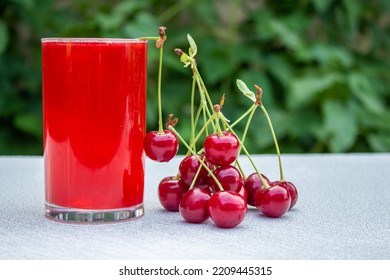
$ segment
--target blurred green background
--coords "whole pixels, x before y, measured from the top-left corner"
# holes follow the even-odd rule
[[[222,94],[226,93],[225,116],[234,121],[252,104],[240,94],[235,85],[235,79],[240,78],[249,85],[258,84],[264,89],[263,100],[273,122],[282,152],[287,153],[360,152],[390,152],[390,0],[355,1],[297,0],[293,1],[237,0],[230,1],[188,0],[179,1],[167,0],[120,1],[52,0],[1,0],[0,5],[0,154],[42,154],[42,129],[40,37],[124,37],[157,36],[157,26],[163,25],[167,27],[168,40],[165,45],[163,79],[163,103],[164,117],[170,112],[179,117],[178,129],[185,138],[189,135],[189,108],[191,81],[190,69],[184,67],[172,50],[177,47],[187,50],[186,33],[191,34],[198,46],[198,66],[213,100],[218,102]],[[264,117],[259,111],[247,138],[249,151],[253,153],[263,153],[274,152],[273,143]],[[149,49],[148,110],[148,130],[157,129],[157,110],[156,99],[158,52],[151,41]]]

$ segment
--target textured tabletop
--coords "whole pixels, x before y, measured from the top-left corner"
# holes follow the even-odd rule
[[[156,163],[146,160],[145,216],[135,221],[101,225],[82,225],[66,224],[50,221],[44,217],[43,157],[0,157],[0,259],[299,259],[390,259],[390,154],[340,154],[338,155],[286,155],[282,156],[286,179],[295,183],[300,195],[296,207],[280,219],[265,218],[254,208],[249,209],[244,221],[238,227],[231,229],[216,228],[210,220],[202,224],[190,224],[183,221],[179,213],[170,213],[162,210],[157,197],[157,185],[163,177],[176,174],[180,156],[168,163]],[[254,156],[259,169],[271,179],[278,179],[278,167],[276,155]],[[252,172],[249,164],[244,158],[242,162],[245,171]]]

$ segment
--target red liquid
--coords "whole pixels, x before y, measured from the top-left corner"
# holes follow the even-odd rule
[[[42,41],[43,100],[44,122],[44,151],[46,202],[61,207],[88,209],[113,209],[130,207],[142,204],[143,200],[144,174],[143,140],[145,132],[147,42],[118,40],[108,41],[97,40],[83,41]]]

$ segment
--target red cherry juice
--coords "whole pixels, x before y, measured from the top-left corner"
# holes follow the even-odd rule
[[[147,42],[134,40],[110,39],[42,39],[43,110],[45,187],[46,203],[59,207],[97,210],[125,208],[141,205],[143,201],[144,171],[143,140],[145,133]]]

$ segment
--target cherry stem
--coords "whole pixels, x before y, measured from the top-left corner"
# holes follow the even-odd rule
[[[255,104],[253,105],[242,115],[234,122],[229,126],[234,127],[236,125],[250,113],[252,112],[253,108],[253,107],[257,106]]]
[[[257,168],[252,158],[242,142],[234,131],[233,129],[226,121],[221,112],[220,113],[218,113],[222,115],[222,118],[221,118],[231,132],[236,136],[241,148],[244,152],[248,158],[252,165],[262,182],[265,188],[269,188],[269,186]]]
[[[213,109],[213,104],[210,98],[209,94],[201,76],[199,72],[195,63],[193,61],[192,64],[194,67],[194,71],[198,78],[199,83],[198,87],[199,85],[200,90],[206,98],[207,101],[211,109]],[[192,61],[194,60],[189,60]]]
[[[200,105],[203,111],[203,114],[204,122],[206,122],[208,116],[209,119],[212,115],[207,105],[207,100],[205,92],[206,92],[208,96],[207,90],[203,91],[202,88],[203,88],[199,80],[199,75],[194,74],[196,75],[196,79],[200,93],[200,100],[201,104]],[[206,132],[207,136],[209,134],[207,129],[206,128]],[[213,124],[214,129],[215,131],[215,128]]]
[[[280,175],[280,181],[284,181],[284,177],[280,152],[276,136],[275,135],[275,134],[271,120],[264,106],[261,103],[260,107],[264,113],[268,122],[271,132],[274,142],[278,158],[279,167]]]
[[[206,100],[201,100],[204,102],[208,103],[210,107],[210,109],[207,106],[205,107],[209,117],[211,116],[210,110],[212,110],[213,108],[213,104],[210,98],[209,94],[201,76],[197,68],[196,62],[194,58],[192,58],[183,52],[181,51],[182,54],[186,55],[188,61],[191,65],[192,70],[194,75],[195,75],[199,90],[201,94],[201,96],[206,98]]]
[[[195,175],[193,179],[189,188],[189,190],[193,188],[195,185],[196,181],[199,176],[200,172],[202,168],[202,166],[199,166]],[[201,160],[201,164],[204,163],[205,158],[204,156]]]
[[[191,90],[191,136],[190,143],[193,143],[193,147],[196,151],[196,145],[195,147],[196,142],[194,141],[195,133],[195,124],[194,107],[195,91],[196,81],[196,77],[197,76],[193,75],[193,80]]]
[[[215,117],[216,121],[215,125],[216,127],[216,131],[213,132],[215,132],[220,136],[222,135],[222,131],[220,125],[219,118],[220,120],[219,110],[218,112],[214,112]]]
[[[249,128],[251,122],[253,118],[253,116],[255,112],[257,107],[256,104],[253,104],[248,111],[250,111],[250,114],[247,121],[242,137],[242,143],[246,142],[245,141],[246,135]],[[231,127],[233,127],[232,125]]]
[[[246,180],[246,176],[244,172],[240,163],[239,162],[238,157],[235,161],[235,164],[239,170],[244,180]]]
[[[200,131],[199,131],[197,135],[193,140],[194,141],[190,143],[191,149],[195,150],[196,151],[194,148],[195,144],[211,122],[212,122],[215,117],[214,114],[204,125]],[[187,155],[189,155],[190,151],[188,151]]]
[[[158,105],[159,123],[158,134],[162,134],[164,133],[162,117],[162,112],[161,89],[162,75],[162,71],[163,53],[163,46],[161,46],[160,51],[159,61],[158,78]]]
[[[251,122],[253,118],[254,112],[255,112],[257,107],[256,104],[253,104],[247,112],[249,113],[250,111],[250,114],[247,121],[241,140],[243,144],[244,144],[247,132],[249,128]],[[235,161],[237,162],[235,162],[241,173],[244,179],[246,179],[246,176],[241,167],[238,160]],[[241,147],[240,145],[240,149],[238,154],[240,155],[241,151]],[[232,127],[233,127],[233,125],[229,126]]]
[[[195,156],[195,157],[208,172],[209,174],[213,179],[216,183],[220,191],[222,191],[224,190],[221,184],[210,169],[199,157],[196,153],[196,152],[191,149],[191,148],[180,135],[174,128],[173,126],[169,125],[168,128],[170,130],[176,135],[183,144],[191,153],[191,154]]]
[[[151,40],[156,41],[161,38],[159,37],[138,37],[140,38],[136,38],[136,40]]]

